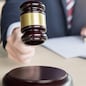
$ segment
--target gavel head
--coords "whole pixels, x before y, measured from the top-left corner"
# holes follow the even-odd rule
[[[38,45],[44,43],[44,42],[47,38],[46,31],[46,20],[45,9],[45,5],[41,2],[39,1],[41,0],[27,0],[29,1],[25,2],[20,6],[21,12],[20,18],[21,22],[21,31],[23,34],[22,39],[25,44],[32,45]]]

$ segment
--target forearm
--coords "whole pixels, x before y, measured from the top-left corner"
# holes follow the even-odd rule
[[[8,27],[13,23],[20,21],[20,12],[19,8],[21,4],[22,3],[26,0],[7,0],[2,10],[1,24],[1,37],[3,44],[3,45],[5,49],[6,41],[7,41],[6,39],[7,37],[6,38],[7,35]]]

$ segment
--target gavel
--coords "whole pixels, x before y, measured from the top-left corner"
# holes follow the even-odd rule
[[[46,28],[46,20],[45,9],[45,5],[41,2],[39,1],[41,0],[29,0],[25,2],[20,6],[21,12],[20,18],[21,24],[21,32],[23,33],[22,40],[25,44],[30,45],[38,45],[44,43],[47,38],[46,31],[47,31]]]
[[[4,86],[73,86],[72,79],[70,75],[65,71],[62,69],[53,67],[45,66],[29,66],[25,67],[22,67],[16,68],[10,71],[3,77],[2,84]],[[21,16],[21,31],[23,34],[22,39],[25,44],[30,45],[38,45],[44,43],[44,42],[47,38],[46,31],[46,24],[45,11],[44,13],[45,9],[45,7],[43,3],[38,0],[30,0],[28,1],[23,3],[20,8],[21,8],[22,11]]]

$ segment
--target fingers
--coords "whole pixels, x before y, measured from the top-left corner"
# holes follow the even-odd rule
[[[19,29],[17,31],[16,28],[13,32],[13,34],[7,38],[7,42],[6,49],[8,53],[9,58],[17,62],[25,62],[30,60],[32,56],[33,57],[35,53],[35,47],[31,46],[28,46],[23,43],[21,39],[21,33]]]
[[[35,50],[35,47],[33,46],[28,46],[22,43],[22,42],[18,42],[13,45],[14,46],[16,51],[20,54],[25,54],[30,53],[30,52]],[[19,44],[18,45],[18,43],[19,43]]]
[[[30,61],[33,56],[34,56],[35,52],[35,48],[29,49],[28,47],[28,52],[26,53],[22,53],[18,51],[14,48],[13,49],[13,45],[12,47],[8,44],[7,43],[6,49],[8,53],[9,58],[17,62],[25,62]]]
[[[7,43],[6,48],[8,55],[9,58],[17,62],[18,60],[20,62],[18,58],[16,58],[16,54],[14,53],[16,53],[9,44],[10,43]]]

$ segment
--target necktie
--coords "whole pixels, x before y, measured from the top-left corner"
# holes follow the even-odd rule
[[[66,0],[66,5],[67,17],[67,28],[70,29],[72,25],[73,12],[74,4],[75,4],[75,0]]]

